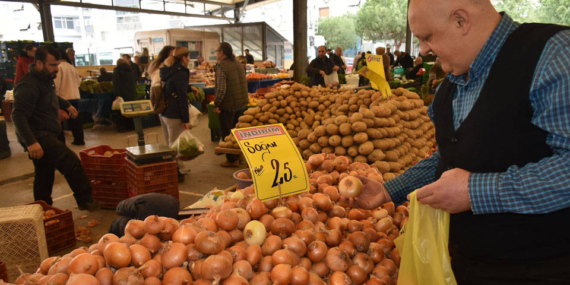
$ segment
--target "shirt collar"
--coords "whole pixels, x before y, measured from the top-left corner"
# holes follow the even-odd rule
[[[486,42],[480,53],[470,66],[469,77],[471,79],[481,76],[485,71],[491,67],[495,60],[496,56],[502,47],[508,37],[520,24],[516,22],[509,16],[505,12],[501,12],[502,18],[501,20],[491,35]],[[455,76],[449,73],[448,78],[452,83],[465,86],[468,83],[466,74]]]

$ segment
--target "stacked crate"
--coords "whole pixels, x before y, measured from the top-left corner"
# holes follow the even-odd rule
[[[126,172],[128,193],[129,197],[132,197],[149,193],[159,193],[173,196],[179,200],[178,177],[177,165],[176,161],[169,161],[139,165],[136,164],[130,160],[127,160]]]
[[[103,208],[115,209],[119,202],[128,198],[126,175],[126,149],[114,149],[107,145],[102,145],[79,152],[83,167],[92,187],[92,198],[103,202]]]
[[[50,206],[43,201],[37,201],[30,204],[37,204],[42,206],[44,212],[52,209],[55,213],[55,216],[44,219],[44,227],[49,256],[52,255],[62,250],[76,245],[75,228],[72,213],[70,210],[62,210],[58,208]]]
[[[0,208],[0,260],[6,263],[8,278],[13,283],[20,274],[19,268],[25,273],[34,273],[44,259],[48,257],[48,250],[46,242],[43,219],[44,215],[43,208],[39,205],[27,205],[23,206]]]

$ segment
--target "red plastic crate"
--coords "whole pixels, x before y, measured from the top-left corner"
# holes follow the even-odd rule
[[[178,183],[177,165],[174,161],[165,163],[153,164],[149,166],[144,165],[138,166],[131,161],[128,160],[126,170],[126,177],[129,184],[141,188],[163,184],[168,183]],[[143,169],[144,172],[140,172],[142,167]]]
[[[4,262],[0,261],[0,280],[3,280],[5,282],[9,282],[8,278],[8,274],[7,270],[6,265]]]
[[[86,174],[90,180],[117,181],[125,181],[125,167],[126,149],[114,149],[107,145],[101,145],[96,147],[84,150],[80,152],[81,161]],[[103,156],[107,151],[114,152],[120,152],[109,157]]]
[[[103,204],[102,208],[116,209],[116,206],[123,200],[128,198],[127,187],[126,181],[119,181],[113,182],[107,181],[91,180],[92,190],[92,198],[101,201]]]
[[[75,231],[72,213],[70,210],[62,210],[58,208],[50,206],[43,201],[36,201],[30,204],[37,204],[41,205],[44,211],[51,210],[55,211],[56,215],[50,218],[44,220],[44,227],[49,256],[50,255],[62,250],[76,245]]]

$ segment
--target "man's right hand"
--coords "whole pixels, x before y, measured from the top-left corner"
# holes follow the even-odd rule
[[[360,176],[354,176],[361,180],[363,186],[361,194],[353,199],[351,198],[349,202],[353,207],[367,209],[373,209],[377,208],[386,203],[392,201],[392,200],[386,189],[383,184],[375,180]],[[345,197],[340,197],[346,201],[347,201]]]
[[[321,76],[325,77],[326,75],[327,74],[323,71],[320,71]]]
[[[31,159],[40,159],[42,158],[44,154],[43,150],[41,146],[38,142],[35,143],[27,147],[29,154]]]

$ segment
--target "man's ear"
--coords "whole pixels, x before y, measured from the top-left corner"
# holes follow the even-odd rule
[[[44,64],[41,60],[37,60],[36,59],[35,64],[40,70],[43,70]]]
[[[466,35],[469,31],[471,27],[470,16],[468,12],[464,9],[459,8],[453,11],[451,16],[455,27],[462,30],[462,35]]]

